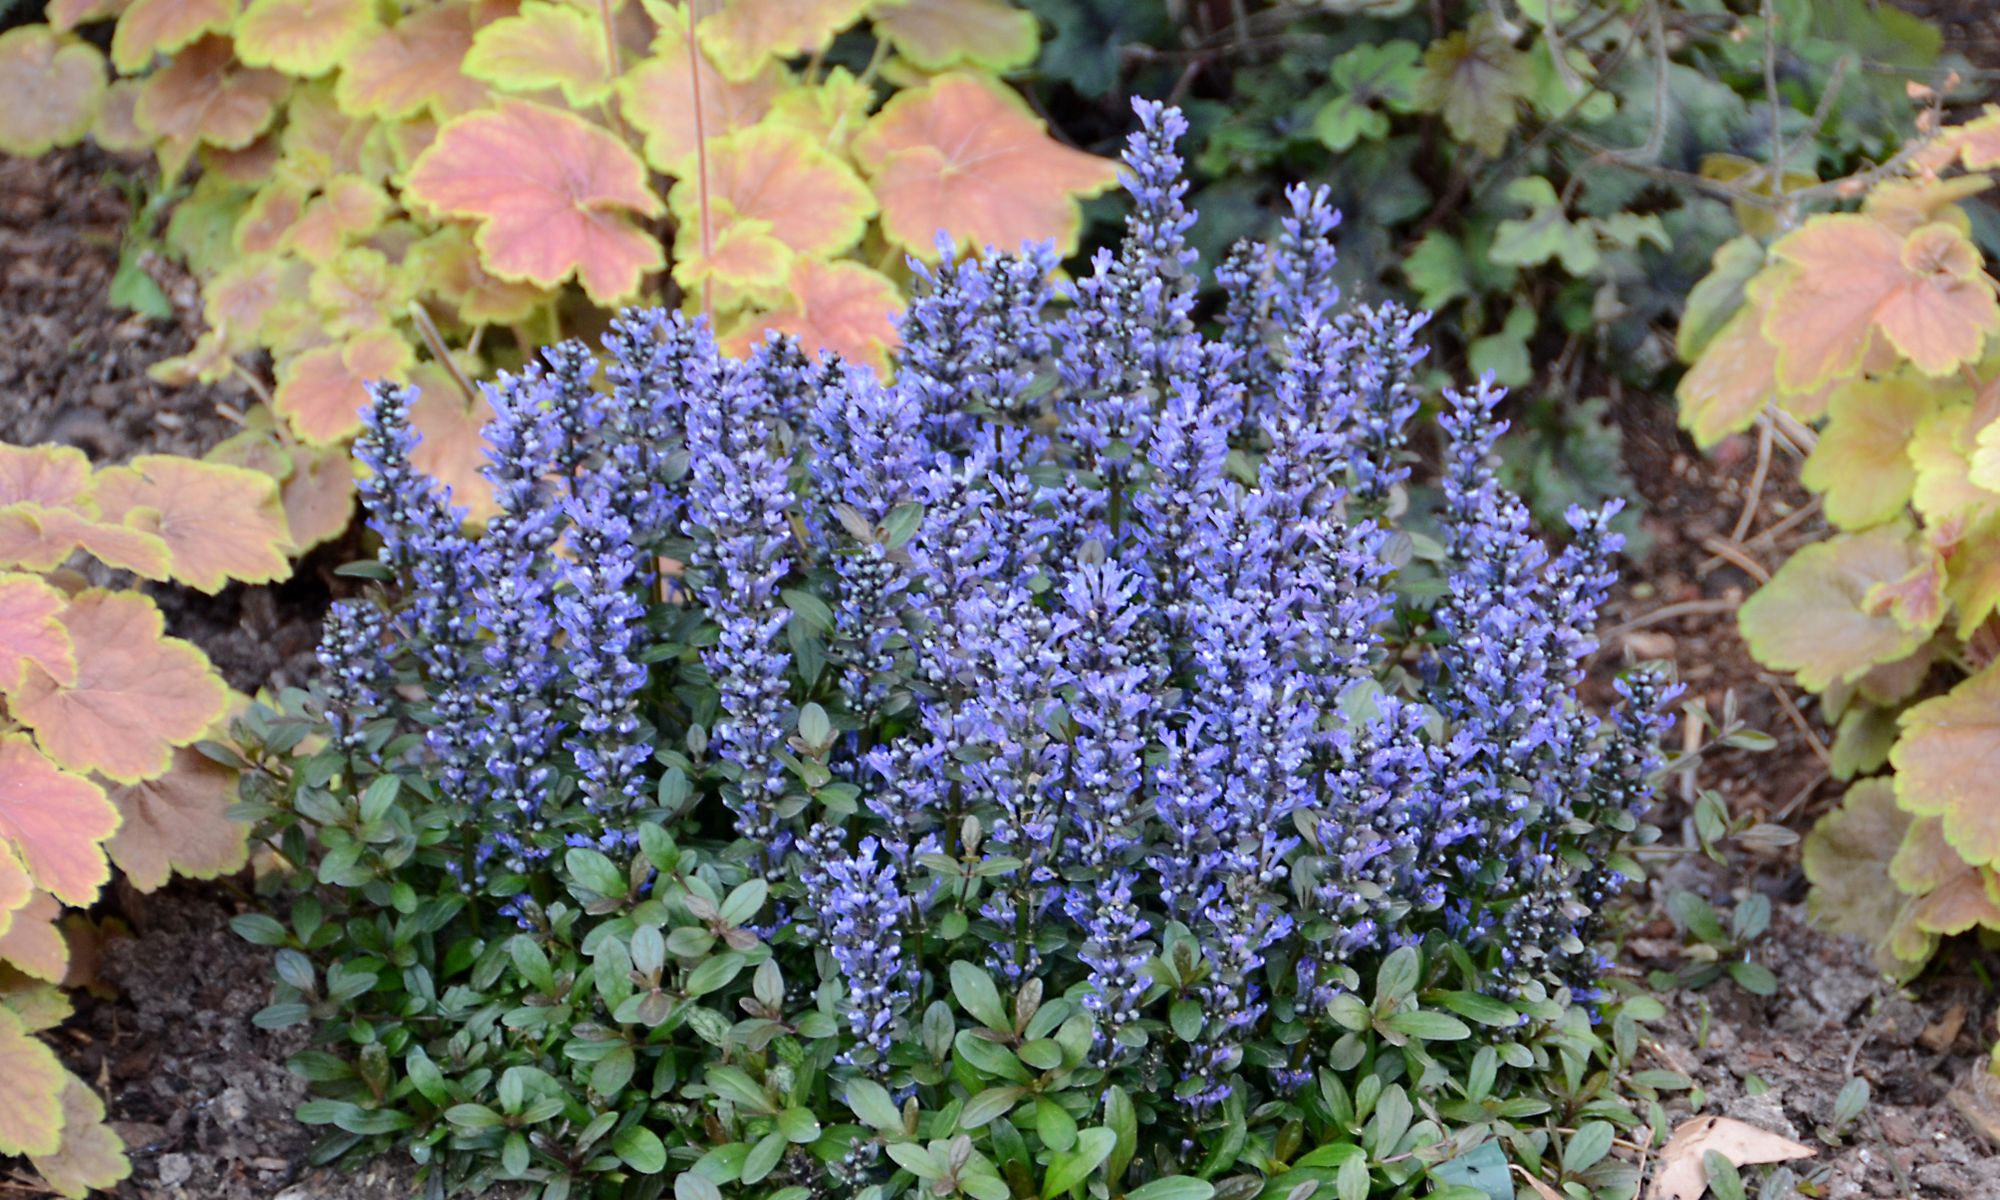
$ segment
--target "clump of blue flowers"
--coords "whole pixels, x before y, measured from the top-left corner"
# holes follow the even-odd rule
[[[378,388],[360,448],[383,585],[330,617],[317,715],[332,737],[293,792],[357,797],[346,826],[294,797],[337,863],[315,881],[360,888],[422,928],[423,944],[372,934],[349,965],[408,1001],[394,1055],[419,1089],[448,1063],[433,1110],[507,1177],[542,1181],[699,1169],[709,1181],[837,1196],[922,1179],[986,1196],[1014,1163],[1049,1169],[1116,1093],[1152,1153],[1122,1156],[1126,1183],[1173,1175],[1213,1139],[1268,1138],[1366,1120],[1349,1097],[1363,1075],[1419,1096],[1441,1085],[1423,1042],[1472,1036],[1458,1017],[1398,1022],[1423,989],[1528,1068],[1524,1030],[1564,1026],[1581,1038],[1607,1003],[1604,906],[1630,869],[1671,688],[1635,672],[1608,716],[1577,700],[1618,541],[1603,512],[1573,512],[1564,548],[1550,553],[1493,472],[1497,390],[1444,391],[1439,466],[1412,455],[1424,317],[1395,306],[1339,306],[1325,196],[1299,187],[1274,243],[1239,245],[1217,272],[1229,300],[1212,321],[1199,316],[1175,110],[1142,104],[1127,154],[1128,236],[1065,282],[1045,248],[922,265],[894,376],[804,355],[777,336],[735,362],[697,319],[633,310],[604,339],[608,365],[573,343],[488,389],[494,518],[475,531],[440,486],[412,468],[407,389]],[[990,1140],[925,1149],[926,1114],[971,1101]],[[519,1074],[490,1102],[488,1058]]]

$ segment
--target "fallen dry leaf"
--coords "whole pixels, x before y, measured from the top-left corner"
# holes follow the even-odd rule
[[[1707,1116],[1683,1122],[1675,1130],[1661,1154],[1661,1168],[1654,1181],[1648,1200],[1700,1200],[1708,1187],[1703,1155],[1713,1150],[1737,1166],[1787,1161],[1816,1155],[1815,1149],[1729,1117]]]
[[[1514,1172],[1518,1174],[1527,1185],[1543,1200],[1567,1200],[1564,1196],[1551,1186],[1530,1174],[1518,1164],[1510,1164]]]

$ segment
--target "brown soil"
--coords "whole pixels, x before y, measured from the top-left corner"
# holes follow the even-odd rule
[[[1649,1064],[1687,1072],[1707,1094],[1707,1112],[1725,1112],[1817,1145],[1820,1153],[1799,1172],[1825,1197],[1999,1197],[2000,1097],[1982,1087],[1981,1063],[1994,1038],[1990,995],[1950,956],[1920,987],[1901,993],[1881,981],[1856,947],[1806,928],[1796,848],[1734,847],[1726,868],[1691,853],[1664,857],[1632,918],[1631,970],[1674,969],[1682,960],[1663,902],[1674,889],[1696,890],[1724,908],[1754,889],[1774,898],[1774,928],[1751,951],[1779,977],[1775,996],[1755,998],[1728,982],[1668,994],[1669,1018],[1649,1030]],[[304,1166],[313,1136],[289,1117],[305,1089],[281,1067],[301,1035],[263,1033],[248,1022],[270,993],[268,954],[233,937],[226,920],[245,906],[230,884],[178,884],[150,898],[116,886],[102,905],[135,933],[106,947],[102,976],[116,998],[79,997],[80,1014],[56,1036],[69,1064],[99,1089],[132,1150],[135,1176],[115,1194],[145,1200],[368,1200],[413,1194],[402,1164],[386,1161],[351,1173]],[[1719,715],[1733,694],[1739,715],[1778,740],[1769,753],[1724,752],[1703,766],[1700,784],[1720,790],[1734,811],[1802,830],[1837,797],[1819,758],[1811,703],[1756,667],[1736,636],[1732,608],[1799,540],[1819,532],[1809,514],[1775,539],[1756,536],[1806,504],[1787,461],[1776,460],[1743,551],[1719,558],[1709,546],[1731,534],[1756,462],[1753,443],[1733,442],[1705,460],[1675,431],[1669,406],[1637,398],[1620,404],[1627,468],[1644,494],[1653,546],[1607,612],[1604,668],[1624,658],[1672,658],[1691,694]],[[229,388],[168,390],[145,379],[145,366],[190,344],[184,323],[155,322],[112,310],[104,300],[128,209],[104,176],[118,163],[89,150],[32,162],[0,160],[0,316],[18,331],[0,353],[0,441],[70,441],[106,462],[149,451],[198,452],[231,432],[230,412],[247,398]],[[156,588],[175,632],[195,639],[241,689],[303,681],[333,565],[354,555],[338,546],[309,558],[293,582],[274,588],[232,588],[217,597]],[[1817,1134],[1850,1074],[1869,1079],[1875,1097],[1855,1130],[1825,1142]],[[1655,815],[1672,847],[1693,843],[1684,799],[1666,795]],[[188,282],[162,266],[158,276],[189,317],[195,302]],[[0,1193],[25,1194],[8,1180],[0,1164]]]

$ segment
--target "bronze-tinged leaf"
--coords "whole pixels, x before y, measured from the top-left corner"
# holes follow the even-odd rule
[[[35,893],[29,872],[10,843],[0,842],[0,937],[9,931],[19,912]]]
[[[114,863],[138,891],[154,891],[175,875],[206,879],[232,873],[247,863],[249,827],[227,815],[235,799],[236,772],[224,767],[194,749],[185,747],[174,750],[172,765],[164,775],[134,784],[112,784],[105,791],[121,814],[122,824],[105,847]]]
[[[91,130],[108,89],[104,58],[94,45],[58,33],[44,25],[25,25],[0,34],[0,154],[33,157],[56,147],[74,144]]]
[[[1859,529],[1889,521],[1903,513],[1912,494],[1917,475],[1906,449],[1918,425],[1938,408],[1936,389],[1926,381],[1894,378],[1882,380],[1853,380],[1839,387],[1829,399],[1829,419],[1801,472],[1801,482],[1823,495],[1827,518],[1842,529]]]
[[[91,467],[86,455],[75,447],[52,445],[24,447],[0,443],[0,506],[24,502],[60,507],[73,505],[85,494],[91,478]]]
[[[421,438],[411,454],[412,465],[448,490],[451,503],[466,509],[468,522],[481,526],[498,512],[490,483],[483,474],[488,446],[482,432],[494,413],[484,396],[475,396],[469,403],[449,376],[437,364],[427,363],[413,376],[422,389],[410,410],[410,425]]]
[[[1804,840],[1801,860],[1812,889],[1808,896],[1808,912],[1815,925],[1832,932],[1857,935],[1870,945],[1877,965],[1886,973],[1902,978],[1913,975],[1930,956],[1937,939],[1915,928],[1910,913],[1914,900],[1893,881],[1890,864],[1911,825],[1910,815],[1896,804],[1893,783],[1887,778],[1863,779],[1849,788],[1840,806],[1820,819]]]
[[[1023,103],[969,74],[948,74],[919,89],[902,91],[874,116],[852,147],[855,159],[873,180],[885,236],[921,259],[936,259],[938,232],[947,232],[960,247],[1013,250],[1025,243],[1049,240],[1064,254],[1074,251],[1081,222],[1078,198],[1098,194],[1116,182],[1116,164],[1057,143]]]
[[[1885,526],[1804,546],[1739,611],[1738,624],[1753,655],[1767,666],[1795,672],[1802,686],[1817,692],[1836,682],[1854,682],[1878,664],[1905,658],[1929,637],[1929,630],[1907,628],[1888,607],[1869,603],[1875,588],[1900,583],[1924,565],[1930,550],[1901,526]]]
[[[169,550],[172,578],[212,595],[230,582],[270,582],[291,577],[291,540],[279,489],[268,475],[252,470],[169,455],[141,455],[125,466],[104,469],[98,474],[93,494],[104,518],[141,527],[163,538]]]
[[[565,102],[572,108],[585,109],[606,99],[616,79],[607,46],[607,31],[597,9],[540,0],[525,0],[516,14],[495,20],[477,31],[462,65],[464,73],[509,93],[530,93],[559,89]]]
[[[466,324],[511,324],[525,319],[550,299],[547,291],[529,283],[513,282],[498,278],[484,268],[469,226],[450,222],[412,248],[412,274],[425,293],[452,305]]]
[[[509,100],[448,122],[408,172],[404,200],[434,214],[477,220],[476,240],[487,269],[497,276],[552,288],[574,274],[595,303],[610,305],[635,295],[644,276],[664,264],[659,241],[632,222],[631,215],[657,216],[664,207],[649,187],[644,163],[618,138],[572,114],[521,100]]]
[[[336,445],[320,447],[299,446],[294,453],[294,470],[280,487],[286,521],[297,555],[340,536],[350,524],[357,493],[354,461],[346,446]]]
[[[886,38],[900,55],[926,71],[940,71],[964,64],[1001,73],[1032,62],[1039,47],[1039,28],[1035,14],[1002,0],[872,0],[868,8],[872,26],[877,34]]]
[[[2000,907],[1991,891],[1992,873],[1972,865],[1946,840],[1941,820],[1931,815],[1913,819],[1889,866],[1889,874],[1898,888],[1913,897],[1908,918],[1925,933],[1944,936],[1960,934],[1979,928],[2000,929]]]
[[[340,345],[314,347],[281,365],[273,405],[300,438],[314,445],[332,444],[351,436],[361,428],[361,412],[368,400],[366,384],[377,381],[404,382],[415,354],[401,336],[387,330],[359,334]]]
[[[54,1191],[70,1200],[84,1200],[94,1190],[108,1190],[132,1174],[121,1138],[105,1123],[105,1109],[100,1099],[80,1080],[66,1072],[61,1095],[62,1127],[61,1144],[53,1154],[30,1155],[30,1163]]]
[[[134,114],[141,125],[164,143],[160,152],[164,169],[175,173],[199,143],[229,148],[248,146],[270,123],[278,105],[292,86],[292,81],[278,72],[241,66],[228,37],[210,34],[176,55],[170,65],[148,77]]]
[[[11,1010],[0,1005],[0,1155],[47,1154],[59,1150],[63,1115],[61,1096],[68,1075],[50,1049],[27,1032],[20,1018]]]
[[[1501,153],[1516,122],[1518,103],[1532,91],[1533,72],[1529,57],[1513,47],[1511,36],[1498,28],[1489,16],[1476,15],[1466,28],[1432,42],[1423,55],[1424,73],[1418,81],[1415,99],[1421,110],[1441,113],[1453,138],[1495,158]]]
[[[11,693],[19,688],[30,663],[60,682],[73,682],[76,670],[74,654],[66,629],[58,618],[68,602],[64,594],[33,575],[0,572],[0,693]]]
[[[1881,222],[1850,213],[1816,216],[1772,246],[1771,253],[1793,266],[1776,289],[1762,331],[1779,349],[1776,375],[1781,388],[1801,392],[1858,372],[1878,330],[1924,374],[1940,377],[1978,358],[1988,333],[2000,327],[2000,304],[1996,304],[1992,282],[1980,271],[1980,254],[1963,232],[1943,221],[1924,226],[1905,237]]]
[[[183,640],[165,637],[161,612],[142,594],[91,589],[77,594],[63,618],[76,650],[79,675],[73,684],[61,685],[32,667],[12,709],[14,716],[32,729],[45,754],[68,770],[99,773],[119,782],[132,783],[163,773],[171,764],[171,750],[202,738],[227,706],[228,690],[199,650]]]
[[[831,351],[850,362],[864,364],[886,377],[889,351],[898,343],[893,317],[901,308],[901,295],[892,280],[860,264],[849,262],[828,263],[802,257],[792,264],[789,302],[772,312],[749,318],[726,338],[726,348],[733,354],[744,355],[773,330],[795,337],[809,357]]]
[[[696,32],[699,44],[727,79],[739,81],[751,78],[771,60],[821,52],[830,45],[835,35],[858,20],[868,0],[730,0],[700,19]]]
[[[110,876],[101,843],[117,830],[118,814],[99,787],[90,780],[64,770],[44,756],[25,734],[0,734],[0,840],[9,843],[37,888],[70,905],[88,905]]]
[[[491,94],[485,84],[464,74],[461,68],[478,26],[470,3],[444,3],[415,9],[392,26],[367,34],[344,60],[336,88],[340,108],[351,115],[399,120],[426,110],[442,121],[483,106]]]
[[[67,508],[54,508],[32,503],[19,503],[0,508],[0,567],[17,566],[36,572],[48,572],[61,564],[80,548],[107,564],[155,580],[167,579],[169,558],[165,542],[152,532],[131,526],[105,523]]]
[[[697,142],[689,57],[685,42],[684,8],[672,8],[658,14],[664,19],[644,60],[627,71],[617,84],[621,110],[629,123],[645,135],[644,154],[651,166],[664,173],[685,177],[692,175]],[[782,66],[772,61],[743,81],[729,81],[710,61],[700,65],[702,131],[708,139],[718,139],[754,126],[770,111],[773,100],[793,82]]]
[[[12,923],[0,936],[0,961],[34,979],[54,984],[62,984],[68,972],[70,957],[68,944],[59,923],[62,913],[62,904],[46,892],[36,891],[14,917]]]
[[[367,0],[252,0],[232,31],[239,56],[247,65],[272,68],[302,78],[322,75],[336,68],[360,38],[374,26],[373,5]]]
[[[118,20],[111,44],[111,60],[121,73],[135,76],[150,64],[155,55],[174,53],[212,31],[225,31],[238,16],[241,0],[134,0]]]
[[[2000,666],[1989,666],[1942,696],[1923,701],[1906,711],[1901,718],[1904,733],[1891,754],[1899,800],[1913,814],[1940,817],[1942,838],[1970,864],[1985,867],[2000,863],[2000,803],[1995,802],[1994,782],[2000,773]]]

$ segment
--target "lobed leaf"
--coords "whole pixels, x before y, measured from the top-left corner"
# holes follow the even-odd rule
[[[241,11],[241,0],[135,0],[120,15],[111,41],[110,58],[122,74],[136,75],[149,65],[156,55],[175,53],[208,33],[226,31]]]
[[[25,447],[0,443],[0,506],[26,502],[52,506],[68,506],[76,503],[88,492],[93,470],[87,456],[76,447],[53,445]]]
[[[107,75],[104,58],[94,45],[58,33],[45,25],[25,25],[0,34],[0,154],[33,157],[80,140],[94,126],[107,92]]]
[[[70,948],[61,925],[62,903],[46,892],[34,890],[26,903],[13,915],[13,921],[0,936],[0,961],[34,979],[60,985],[66,981],[70,964]]]
[[[691,176],[698,138],[689,75],[692,68],[687,54],[684,9],[676,8],[662,12],[663,21],[644,60],[627,71],[618,84],[620,107],[625,119],[645,136],[643,153],[656,170],[679,176]],[[756,124],[771,110],[773,100],[795,83],[778,63],[769,63],[743,80],[729,80],[707,59],[698,71],[701,105],[701,129],[708,139],[720,140]]]
[[[232,29],[238,56],[249,66],[273,68],[294,76],[317,77],[341,65],[349,51],[375,27],[374,6],[369,0],[252,0]]]
[[[68,508],[53,508],[31,503],[18,503],[0,509],[0,566],[19,566],[38,573],[52,570],[81,548],[108,565],[159,581],[167,578],[169,557],[164,541],[148,530],[105,523]]]
[[[1511,36],[1496,27],[1492,19],[1484,14],[1474,17],[1467,27],[1430,43],[1423,56],[1424,74],[1415,91],[1418,108],[1441,114],[1453,138],[1492,158],[1500,154],[1518,118],[1517,105],[1531,91],[1530,60],[1513,46]]]
[[[105,1122],[105,1107],[95,1093],[75,1076],[65,1071],[60,1100],[62,1129],[60,1145],[52,1154],[30,1154],[30,1163],[55,1192],[72,1200],[82,1200],[94,1190],[109,1190],[132,1173],[122,1140]]]
[[[307,201],[279,238],[278,248],[294,252],[308,263],[327,264],[352,242],[378,229],[393,208],[390,199],[380,186],[360,175],[340,174],[327,181],[318,195]],[[213,280],[204,290],[205,297],[213,297],[216,285]]]
[[[1937,377],[1977,359],[1987,334],[2000,326],[2000,314],[1991,283],[1979,269],[1979,253],[1962,231],[1944,222],[1924,226],[1905,237],[1881,223],[1852,213],[1816,216],[1775,244],[1770,253],[1792,266],[1780,278],[1761,328],[1778,349],[1776,375],[1781,388],[1801,392],[1858,372],[1878,331],[1922,372]]]
[[[527,281],[549,289],[575,274],[594,302],[610,305],[636,293],[643,276],[663,264],[659,242],[631,222],[630,215],[658,216],[663,206],[647,185],[645,165],[614,135],[571,114],[517,99],[449,121],[408,172],[405,200],[436,214],[472,218],[480,224],[475,239],[487,269],[501,278]]]
[[[114,784],[104,790],[122,818],[118,830],[104,846],[112,861],[141,893],[155,891],[175,875],[206,879],[232,873],[247,863],[249,826],[230,817],[238,774],[190,747],[174,749],[171,768],[163,775],[133,784]]]
[[[0,1006],[0,1155],[51,1154],[58,1152],[63,1118],[62,1094],[68,1076],[51,1050],[27,1032],[20,1018],[10,1009]]]
[[[415,354],[402,337],[385,329],[359,334],[340,344],[312,348],[281,365],[273,405],[302,439],[317,446],[337,443],[361,429],[361,410],[368,400],[366,385],[374,381],[404,382]]]
[[[581,109],[599,103],[610,94],[616,77],[608,55],[607,30],[595,11],[546,0],[527,0],[516,14],[495,21],[476,31],[461,68],[466,75],[506,92],[534,92],[558,88],[570,106]]]
[[[60,683],[73,682],[77,665],[67,631],[58,617],[69,601],[64,594],[33,575],[0,572],[0,692],[11,693],[19,689],[31,664]]]
[[[1078,197],[1100,194],[1116,181],[1116,164],[1057,143],[1017,98],[1000,94],[974,76],[956,73],[939,77],[925,87],[898,93],[869,123],[853,144],[854,157],[873,182],[884,234],[891,242],[928,261],[938,257],[937,234],[947,231],[960,247],[1012,250],[1027,242],[1053,241],[1061,254],[1074,251],[1081,223]]]
[[[18,915],[36,893],[27,869],[10,843],[0,842],[0,944],[17,919]]]
[[[848,361],[865,364],[885,377],[889,370],[889,353],[899,341],[893,317],[901,307],[901,296],[894,282],[857,262],[828,263],[801,257],[791,267],[788,301],[773,311],[746,319],[725,340],[731,353],[742,355],[773,331],[794,336],[808,355],[832,351]]]
[[[170,572],[173,579],[213,595],[229,582],[268,582],[290,578],[292,568],[286,553],[293,548],[279,488],[269,475],[249,469],[167,455],[143,455],[120,467],[100,471],[92,494],[107,519],[120,521],[158,535],[168,547]]]
[[[2000,864],[2000,806],[1992,802],[1992,784],[2000,764],[2000,667],[1990,667],[1958,684],[1951,692],[1919,703],[1901,715],[1903,735],[1891,753],[1898,799],[1911,813],[1940,817],[1943,838],[1975,867]]]
[[[1910,920],[1924,933],[1949,936],[1981,928],[2000,929],[2000,904],[1995,900],[1992,871],[1973,866],[1947,841],[1940,819],[1923,815],[1913,819],[1888,868],[1894,884],[1914,898],[1910,908]]]
[[[227,708],[228,690],[200,651],[185,641],[163,636],[164,620],[152,601],[141,594],[90,589],[76,595],[62,617],[76,650],[78,669],[74,683],[61,684],[34,667],[11,705],[13,716],[34,731],[36,740],[54,764],[70,771],[98,773],[128,784],[159,775],[170,766],[172,748],[188,745],[204,735]],[[6,754],[18,771],[32,770],[18,762],[29,753],[10,742]],[[68,901],[74,892],[50,888]],[[102,792],[85,783],[100,801]]]
[[[711,145],[708,157],[712,256],[702,255],[698,191],[687,187],[674,189],[672,209],[680,225],[677,274],[686,286],[705,277],[726,284],[726,304],[743,291],[756,292],[785,279],[792,254],[827,257],[840,254],[859,241],[874,210],[874,197],[852,169],[801,131],[780,126],[760,126]],[[783,250],[768,246],[774,240]]]
[[[426,111],[442,122],[486,104],[489,88],[462,72],[462,65],[478,27],[471,2],[456,2],[416,8],[391,25],[365,35],[343,61],[335,90],[340,110],[352,116],[402,120]]]
[[[1812,889],[1808,896],[1808,914],[1817,925],[1832,932],[1858,935],[1870,945],[1877,965],[1886,973],[1903,979],[1915,973],[1935,949],[1936,937],[1920,929],[1911,917],[1912,901],[1890,876],[1890,864],[1911,825],[1909,813],[1896,804],[1893,781],[1885,778],[1861,780],[1848,789],[1839,807],[1818,821],[1803,841],[1802,864]]]
[[[177,54],[171,64],[148,77],[134,112],[139,125],[163,143],[159,150],[164,172],[175,175],[198,144],[232,148],[247,146],[272,122],[277,106],[293,85],[285,76],[273,71],[242,66],[228,37],[210,34]]]
[[[482,263],[469,226],[453,222],[442,227],[411,250],[412,273],[427,293],[453,306],[466,324],[509,324],[526,319],[549,299],[545,291],[530,284],[503,280],[489,273]]]
[[[1829,421],[1801,472],[1801,482],[1823,494],[1827,518],[1842,529],[1858,529],[1888,521],[1902,512],[1910,499],[1917,477],[1906,448],[1918,425],[1938,408],[1935,387],[1909,379],[1855,380],[1833,392],[1829,399]]]
[[[35,886],[65,903],[80,906],[92,903],[110,874],[101,843],[118,829],[118,813],[95,783],[63,769],[42,754],[25,734],[0,734],[0,840],[10,845]]]
[[[1894,584],[1922,565],[1922,551],[1901,527],[1882,527],[1858,534],[1843,535],[1802,548],[1739,610],[1739,627],[1754,656],[1767,666],[1796,673],[1802,686],[1817,692],[1837,682],[1853,682],[1877,664],[1904,658],[1928,637],[1928,630],[1907,629],[1892,613],[1868,604],[1871,591],[1879,585]]]
[[[873,30],[891,44],[898,54],[925,71],[943,71],[963,64],[1001,73],[1033,62],[1041,39],[1035,14],[1000,0],[871,0],[867,10]]]
[[[427,364],[417,377],[422,390],[410,410],[410,425],[422,437],[410,456],[414,466],[449,489],[452,502],[467,509],[467,520],[481,525],[499,510],[484,472],[489,447],[482,433],[493,415],[490,403],[481,395],[468,401],[443,371]]]
[[[867,0],[731,0],[699,20],[695,33],[702,49],[728,80],[742,81],[750,78],[773,59],[824,52],[837,33],[858,21],[867,5]]]

